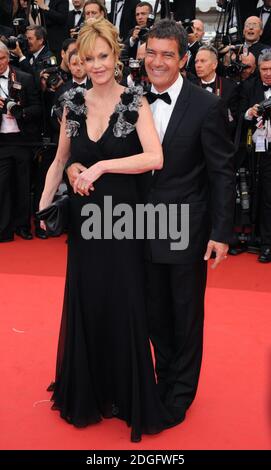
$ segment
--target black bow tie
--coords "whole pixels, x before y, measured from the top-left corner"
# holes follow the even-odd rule
[[[214,90],[215,86],[215,82],[211,82],[213,83],[201,83],[201,85],[203,89],[210,88],[213,90]]]
[[[79,10],[73,10],[73,14],[76,15],[81,15],[81,11]]]
[[[262,13],[269,13],[270,14],[271,13],[271,9],[263,8],[262,11]]]
[[[266,92],[270,90],[271,90],[271,84],[270,86],[268,85],[263,85],[264,91]]]
[[[170,105],[172,101],[169,94],[167,92],[162,94],[157,94],[150,91],[149,93],[148,91],[147,97],[149,104],[150,104],[154,103],[157,99],[161,99],[162,100],[166,103]]]
[[[8,81],[8,77],[7,77],[4,75],[0,75],[0,80],[2,78],[3,79],[7,79]]]
[[[86,84],[85,83],[79,84],[75,82],[73,82],[72,87],[73,88],[81,87],[82,88],[86,88]]]

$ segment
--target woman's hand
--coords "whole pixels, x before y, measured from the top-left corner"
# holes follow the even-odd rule
[[[74,193],[78,193],[81,195],[89,195],[89,191],[94,191],[94,188],[93,183],[101,177],[104,172],[102,168],[101,162],[97,162],[97,163],[93,165],[86,170],[80,173],[80,174],[75,181],[74,186],[73,184]]]

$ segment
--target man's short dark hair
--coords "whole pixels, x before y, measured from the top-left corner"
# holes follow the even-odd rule
[[[65,52],[67,52],[68,49],[71,44],[75,44],[76,43],[76,39],[74,38],[68,38],[64,40],[62,44],[62,50]]]
[[[151,14],[153,13],[153,9],[152,5],[149,2],[145,1],[141,1],[143,2],[139,2],[136,6],[136,10],[139,7],[145,7],[145,6],[149,8],[150,15]]]
[[[168,19],[164,19],[157,22],[153,27],[148,34],[147,39],[147,46],[148,44],[148,39],[152,38],[163,39],[175,39],[178,45],[179,53],[180,58],[183,58],[187,51],[188,47],[188,43],[187,34],[184,28],[180,24],[173,20]]]
[[[45,45],[47,38],[47,34],[46,30],[43,26],[37,25],[31,25],[26,28],[26,31],[34,31],[36,39],[43,39]]]

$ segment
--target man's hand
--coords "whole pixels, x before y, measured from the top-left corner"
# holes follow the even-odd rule
[[[68,167],[66,171],[70,184],[73,187],[76,180],[80,174],[81,173],[87,169],[86,167],[79,163],[74,163]]]
[[[49,10],[48,6],[46,6],[44,0],[35,0],[37,5],[42,9],[45,10]]]
[[[3,108],[5,103],[5,99],[0,97],[0,109],[2,109]]]
[[[218,265],[222,261],[227,258],[227,254],[229,247],[229,245],[227,244],[210,240],[208,243],[206,252],[204,256],[204,260],[206,261],[210,259],[212,252],[216,252],[214,253],[216,254],[214,263],[211,265],[212,269],[215,269]]]
[[[11,52],[15,55],[20,59],[22,57],[24,57],[24,55],[19,45],[18,41],[16,41],[16,48],[11,50]]]
[[[138,26],[136,26],[133,31],[132,38],[135,42],[138,38],[139,34],[141,28]]]
[[[249,117],[251,118],[256,117],[257,119],[258,115],[258,106],[260,105],[256,104],[253,107],[249,108],[247,112]]]
[[[89,195],[89,191],[94,191],[94,188],[93,183],[99,179],[103,174],[104,172],[103,165],[101,161],[99,161],[91,166],[87,169],[79,174],[73,186],[74,192],[75,193],[77,192],[82,195],[82,193],[85,195]]]

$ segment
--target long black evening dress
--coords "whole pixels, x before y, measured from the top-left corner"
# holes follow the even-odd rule
[[[89,196],[81,196],[71,191],[70,204],[70,222],[68,240],[68,258],[64,305],[59,340],[55,383],[53,387],[53,409],[60,410],[61,417],[78,427],[98,422],[103,418],[117,417],[126,421],[131,428],[131,439],[139,442],[142,433],[151,434],[156,433],[171,425],[170,418],[161,403],[157,393],[147,329],[145,305],[143,249],[143,241],[132,239],[95,239],[85,240],[81,234],[81,226],[86,217],[81,215],[82,207],[88,204],[95,204],[100,208],[103,222],[104,196],[111,196],[113,205],[124,203],[134,207],[136,203],[141,202],[140,175],[105,174],[94,183],[95,191]],[[88,167],[100,160],[131,156],[143,152],[134,125],[137,118],[136,108],[140,105],[140,94],[135,86],[133,89],[126,89],[102,137],[96,142],[89,138],[85,120],[82,120],[76,136],[71,138],[71,160],[79,162]]]

